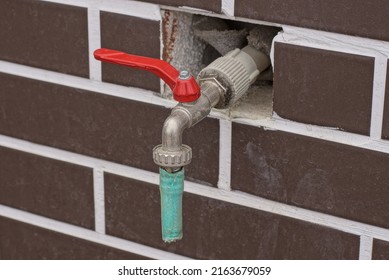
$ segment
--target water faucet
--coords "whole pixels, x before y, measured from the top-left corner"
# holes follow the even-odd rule
[[[173,92],[173,98],[180,103],[173,108],[169,117],[165,120],[162,131],[162,143],[153,148],[153,160],[160,168],[161,219],[162,225],[162,239],[166,242],[172,242],[182,238],[182,199],[184,187],[184,168],[192,161],[192,148],[182,143],[182,137],[184,130],[195,125],[206,117],[210,112],[212,108],[227,108],[233,104],[242,97],[249,87],[256,79],[259,73],[270,66],[270,59],[263,53],[250,46],[241,49],[236,49],[217,59],[199,73],[198,81],[186,71],[180,72],[168,63],[162,60],[128,54],[119,51],[107,49],[97,49],[94,53],[95,58],[104,62],[118,64],[151,72],[163,79]]]

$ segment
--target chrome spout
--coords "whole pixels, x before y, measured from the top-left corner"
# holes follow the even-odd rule
[[[177,110],[173,110],[170,116],[165,120],[162,131],[162,146],[164,151],[177,151],[181,149],[182,143],[182,136],[185,129],[190,127],[191,120],[188,115],[183,111]]]
[[[214,106],[218,103],[225,92],[225,89],[215,81],[209,81],[203,82],[201,87],[202,93],[200,98],[194,102],[190,103],[180,103],[175,107],[173,109],[170,116],[165,120],[162,131],[162,143],[153,149],[153,158],[155,163],[161,167],[165,168],[177,168],[185,166],[191,162],[192,156],[192,151],[189,146],[182,144],[182,136],[185,129],[192,127],[206,117]]]

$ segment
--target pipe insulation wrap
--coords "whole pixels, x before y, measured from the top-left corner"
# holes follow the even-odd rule
[[[184,187],[184,168],[176,172],[172,173],[167,172],[164,168],[160,168],[160,187],[161,209],[162,238],[164,242],[173,242],[182,239],[182,199]]]

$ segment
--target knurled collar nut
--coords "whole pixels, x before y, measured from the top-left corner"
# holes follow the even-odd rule
[[[192,157],[192,150],[189,146],[185,145],[182,145],[180,150],[178,151],[167,151],[162,148],[162,145],[159,145],[153,148],[153,156],[154,162],[158,165],[162,167],[181,167],[190,164]]]

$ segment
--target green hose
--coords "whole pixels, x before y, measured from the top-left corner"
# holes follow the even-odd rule
[[[160,168],[160,185],[161,207],[162,236],[163,242],[173,242],[182,238],[182,199],[184,187],[184,168],[183,168],[176,172],[172,173],[167,172],[164,168]]]

